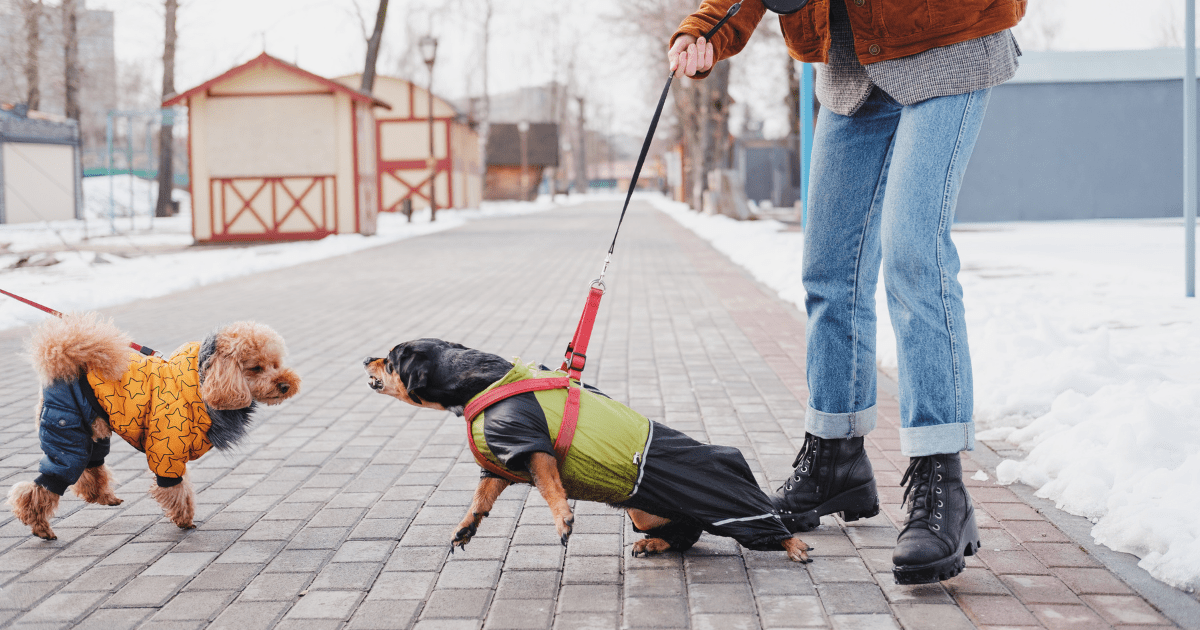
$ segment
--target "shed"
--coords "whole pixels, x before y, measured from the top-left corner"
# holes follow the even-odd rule
[[[413,209],[429,208],[431,188],[438,208],[457,207],[477,207],[482,197],[482,171],[480,161],[479,137],[467,117],[444,99],[432,94],[434,151],[430,158],[430,91],[402,78],[376,75],[372,93],[390,105],[390,112],[375,106],[376,169],[379,191],[379,212],[394,212],[400,209],[405,199],[411,199]],[[356,74],[333,79],[352,88],[360,87],[362,75]]]
[[[557,167],[559,162],[559,149],[558,126],[554,123],[531,123],[523,135],[518,124],[490,124],[486,154],[487,166],[484,195],[488,199],[535,200],[546,167]]]
[[[0,223],[18,223],[77,219],[83,217],[79,127],[77,121],[36,111],[25,111],[22,106],[0,106]]]
[[[351,233],[374,234],[378,201],[375,159],[374,108],[388,108],[383,101],[264,54],[196,87],[164,101],[163,107],[185,104],[188,108],[190,184],[193,208],[193,237],[200,242],[320,239],[329,234]]]

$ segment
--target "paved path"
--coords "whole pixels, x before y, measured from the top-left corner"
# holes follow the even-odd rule
[[[106,311],[141,342],[165,349],[201,336],[219,322],[255,317],[282,331],[305,383],[298,398],[263,414],[249,441],[233,456],[211,453],[190,467],[198,493],[198,529],[183,532],[164,520],[145,492],[151,480],[143,457],[121,442],[110,459],[126,504],[115,508],[88,506],[68,495],[54,524],[59,541],[38,541],[6,511],[0,516],[0,627],[155,628],[465,628],[922,628],[1021,627],[1073,628],[1174,627],[1166,617],[1010,489],[972,481],[986,551],[971,559],[964,575],[942,584],[903,588],[892,583],[890,553],[901,518],[896,398],[881,391],[882,421],[868,443],[887,510],[877,518],[849,525],[828,517],[821,528],[802,537],[817,547],[814,564],[789,564],[782,553],[744,551],[730,540],[706,536],[691,552],[647,559],[628,556],[635,536],[622,514],[601,505],[579,503],[575,533],[567,550],[556,543],[548,510],[536,492],[508,490],[465,553],[448,554],[450,533],[464,512],[479,474],[465,445],[461,419],[407,406],[369,391],[359,361],[405,339],[435,335],[508,356],[555,363],[571,332],[615,220],[613,204],[590,204],[537,215],[472,223],[458,229],[347,256],[263,274]],[[623,231],[594,338],[588,376],[607,392],[649,416],[700,438],[741,448],[766,487],[779,485],[804,434],[803,314],[772,296],[700,239],[644,205],[635,205]],[[0,489],[33,476],[40,456],[31,419],[36,385],[30,368],[14,357],[27,330],[0,332]]]

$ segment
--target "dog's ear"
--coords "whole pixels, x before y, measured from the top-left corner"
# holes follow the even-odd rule
[[[427,353],[414,347],[407,343],[403,343],[393,348],[389,354],[387,361],[403,383],[410,399],[417,404],[423,404],[422,391],[429,383],[430,373],[432,365]]]
[[[233,410],[248,407],[253,400],[252,393],[244,375],[243,370],[230,343],[218,336],[216,348],[207,364],[200,390],[202,400],[213,409],[222,410]]]

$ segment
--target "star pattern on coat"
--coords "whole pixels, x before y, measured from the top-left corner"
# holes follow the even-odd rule
[[[148,466],[159,476],[178,478],[186,472],[186,463],[201,456],[212,447],[205,434],[211,425],[206,406],[200,397],[198,366],[199,343],[186,344],[169,358],[164,359],[131,353],[129,368],[120,379],[109,381],[89,372],[88,379],[96,394],[97,400],[109,415],[111,429],[136,448],[146,453]]]

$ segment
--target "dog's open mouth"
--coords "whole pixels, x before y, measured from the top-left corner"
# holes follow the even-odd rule
[[[378,391],[382,390],[384,388],[384,384],[382,380],[375,376],[371,376],[369,380],[369,384],[372,389]]]

